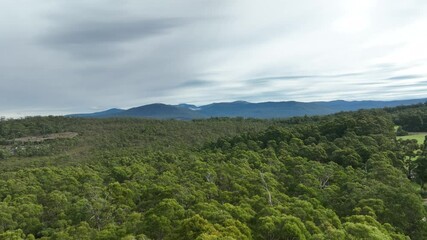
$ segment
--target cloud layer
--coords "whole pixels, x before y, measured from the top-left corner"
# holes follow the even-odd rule
[[[2,52],[0,59],[0,115],[17,116],[36,114],[57,114],[95,110],[113,107],[130,107],[154,102],[203,104],[208,102],[241,100],[254,101],[282,101],[293,100],[304,101],[341,99],[350,100],[374,99],[383,100],[427,97],[427,27],[427,3],[422,0],[353,0],[321,2],[312,0],[292,1],[275,0],[269,1],[242,0],[228,1],[186,0],[180,1],[128,0],[122,1],[102,0],[84,1],[50,0],[36,3],[30,0],[5,0],[0,2],[0,28]]]

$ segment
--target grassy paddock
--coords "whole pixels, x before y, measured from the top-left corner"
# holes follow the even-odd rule
[[[412,139],[418,140],[416,141],[420,144],[423,144],[424,142],[425,137],[427,134],[427,132],[411,132],[406,136],[398,136],[397,139],[401,139],[405,140]]]

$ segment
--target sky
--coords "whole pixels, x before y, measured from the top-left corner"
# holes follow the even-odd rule
[[[188,103],[199,105],[208,103],[242,100],[254,102],[279,101],[377,100],[427,98],[427,1],[423,0],[256,0],[113,0],[0,0],[0,116],[10,117],[99,111],[115,107],[128,108],[158,102],[170,104]]]

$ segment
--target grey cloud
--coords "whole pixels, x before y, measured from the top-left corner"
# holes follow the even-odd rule
[[[420,85],[418,84],[399,84],[397,85],[379,85],[378,88],[384,90],[382,91],[393,90],[403,90],[407,88],[420,87]]]
[[[246,81],[251,82],[267,82],[273,80],[285,80],[298,79],[309,78],[313,78],[317,76],[306,75],[308,76],[301,76],[295,75],[297,76],[281,76],[267,77],[251,79],[246,80]]]
[[[401,75],[403,76],[398,76],[387,78],[387,80],[399,80],[414,79],[423,78],[423,76],[419,75]]]
[[[376,82],[358,82],[352,83],[352,85],[361,86],[379,86],[383,84],[384,83],[380,82],[374,81]]]
[[[253,87],[255,85],[267,85],[274,81],[283,80],[296,80],[309,78],[313,78],[315,76],[276,76],[272,77],[266,77],[250,79],[243,80],[249,87]]]
[[[203,104],[213,101],[246,100],[266,101],[294,100],[305,101],[309,100],[385,98],[396,96],[408,98],[421,95],[427,84],[413,76],[427,76],[426,68],[427,62],[417,62],[416,57],[425,57],[421,43],[425,42],[424,28],[427,17],[413,12],[425,13],[425,0],[412,0],[408,2],[379,0],[372,10],[373,16],[364,16],[369,11],[347,8],[348,4],[358,5],[359,1],[321,3],[311,0],[292,1],[272,0],[267,2],[257,1],[195,0],[167,1],[59,0],[41,2],[35,5],[32,0],[1,0],[0,6],[7,21],[0,22],[0,44],[3,48],[0,57],[0,111],[19,109],[44,109],[48,112],[57,111],[88,111],[92,108],[129,107],[155,102],[162,102],[174,104],[183,102]],[[371,22],[359,29],[347,25],[344,32],[333,27],[338,23],[351,21],[354,17],[369,18]],[[404,32],[407,27],[418,31]],[[404,6],[405,12],[399,11]]]
[[[369,72],[349,72],[351,73],[335,74],[316,75],[300,75],[292,76],[294,75],[286,76],[282,76],[266,78],[264,79],[291,79],[310,78],[335,78],[353,76],[359,76],[367,73]]]
[[[143,38],[158,34],[165,33],[170,29],[181,25],[185,22],[183,19],[175,18],[167,18],[163,19],[133,19],[110,21],[112,20],[96,20],[84,22],[74,22],[58,26],[56,30],[55,29],[43,40],[47,44],[59,45],[76,44],[97,44],[114,43]]]
[[[370,71],[377,73],[391,74],[400,71],[407,70],[420,65],[419,63],[413,62],[409,62],[411,63],[403,64],[392,64],[388,63],[380,64],[372,66],[372,70]]]
[[[213,82],[205,80],[193,80],[184,82],[183,83],[178,85],[179,88],[187,88],[202,87],[209,86],[213,84]]]
[[[268,77],[258,78],[245,80],[249,85],[256,84],[268,84],[273,81],[288,80],[294,80],[307,79],[307,81],[312,81],[313,83],[315,78],[318,82],[325,79],[342,79],[348,81],[352,77],[357,77],[357,79],[362,79],[363,81],[359,82],[354,82],[350,85],[357,85],[364,86],[375,85],[380,86],[383,84],[383,80],[402,80],[423,78],[425,76],[419,75],[403,75],[390,77],[383,79],[374,79],[378,77],[372,77],[381,74],[388,74],[386,75],[394,74],[399,71],[408,69],[412,66],[415,66],[415,64],[408,66],[402,66],[394,64],[379,64],[374,66],[373,65],[373,69],[369,69],[365,71],[359,72],[351,72],[339,74],[330,74],[308,75],[288,75]],[[373,82],[368,82],[364,81],[364,80],[368,79],[372,79]]]
[[[380,84],[377,85],[379,89],[385,90],[396,91],[396,90],[403,91],[408,91],[410,90],[415,92],[424,88],[427,87],[427,82],[426,80],[423,80],[411,83],[410,83],[403,81],[399,82],[399,81],[388,82]],[[402,80],[413,79],[424,78],[421,76],[412,78],[412,77],[407,78],[407,77],[402,76],[402,78],[398,78],[397,80]]]
[[[368,73],[366,72],[352,72],[350,73],[339,74],[323,75],[288,75],[280,76],[266,77],[250,79],[245,80],[245,82],[256,84],[259,83],[267,83],[272,81],[281,80],[294,80],[305,79],[326,78],[339,78],[356,76],[360,76]]]
[[[157,19],[121,19],[117,20],[111,19],[94,19],[83,21],[63,22],[58,22],[47,34],[41,38],[41,43],[47,47],[68,52],[75,56],[99,58],[111,55],[118,55],[123,51],[114,47],[117,45],[136,40],[147,38],[158,35],[166,34],[174,28],[184,25],[189,21],[181,18],[159,18]]]
[[[329,77],[334,78],[348,77],[359,76],[365,75],[369,72],[354,72],[350,73],[341,74],[333,75],[329,75]]]

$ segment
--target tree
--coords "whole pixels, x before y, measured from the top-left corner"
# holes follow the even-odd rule
[[[156,239],[163,239],[167,237],[171,238],[173,234],[177,227],[177,221],[183,219],[185,212],[184,208],[174,199],[163,199],[158,205],[148,211],[144,220],[144,226],[145,232],[149,234],[149,237]]]
[[[396,131],[396,136],[404,136],[408,135],[408,132],[404,130],[401,126],[399,126]]]
[[[424,190],[424,186],[427,181],[427,157],[423,156],[421,157],[419,157],[416,161],[417,166],[415,170],[417,177],[421,187],[421,190]]]

